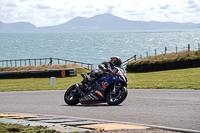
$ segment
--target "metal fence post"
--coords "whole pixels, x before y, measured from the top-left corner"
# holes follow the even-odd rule
[[[166,55],[167,48],[166,46],[165,49],[165,53]]]
[[[10,65],[12,68],[12,60],[10,60]]]
[[[190,44],[188,44],[188,52],[190,52]]]

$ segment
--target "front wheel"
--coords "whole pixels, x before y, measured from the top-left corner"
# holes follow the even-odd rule
[[[78,92],[75,85],[71,86],[65,93],[64,98],[65,103],[69,105],[75,105],[79,103],[79,98],[78,94],[77,96]]]
[[[106,98],[106,102],[110,105],[117,105],[121,103],[126,99],[128,92],[126,87],[120,87],[122,88],[118,88],[120,89],[115,93],[114,94],[112,88],[108,93],[107,97]]]

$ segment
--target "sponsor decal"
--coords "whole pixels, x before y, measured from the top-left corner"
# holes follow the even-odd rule
[[[95,93],[96,93],[102,97],[103,97],[103,95],[100,91],[96,90]]]

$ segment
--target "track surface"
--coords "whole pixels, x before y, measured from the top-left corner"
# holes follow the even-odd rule
[[[86,118],[99,119],[127,122],[152,125],[163,126],[196,130],[200,130],[200,94],[200,90],[160,90],[149,90],[129,89],[127,98],[121,105],[117,106],[108,106],[106,103],[93,105],[83,105],[79,104],[75,106],[69,106],[64,103],[63,97],[65,92],[64,90],[50,91],[32,91],[10,92],[0,92],[0,112],[14,112],[42,114],[57,115],[69,116]]]

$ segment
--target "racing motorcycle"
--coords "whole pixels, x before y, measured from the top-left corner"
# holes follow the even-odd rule
[[[64,100],[66,104],[71,105],[75,105],[79,103],[81,98],[88,94],[92,91],[98,92],[99,95],[99,92],[102,97],[103,97],[102,100],[94,101],[81,102],[81,104],[93,104],[107,102],[107,104],[112,105],[117,105],[121,103],[126,99],[128,92],[126,87],[127,87],[128,82],[126,73],[124,68],[115,67],[112,74],[108,72],[104,72],[101,77],[94,82],[88,82],[86,85],[85,89],[81,89],[77,84],[75,84],[68,88],[64,95]],[[81,74],[82,77],[85,78],[86,74]]]

